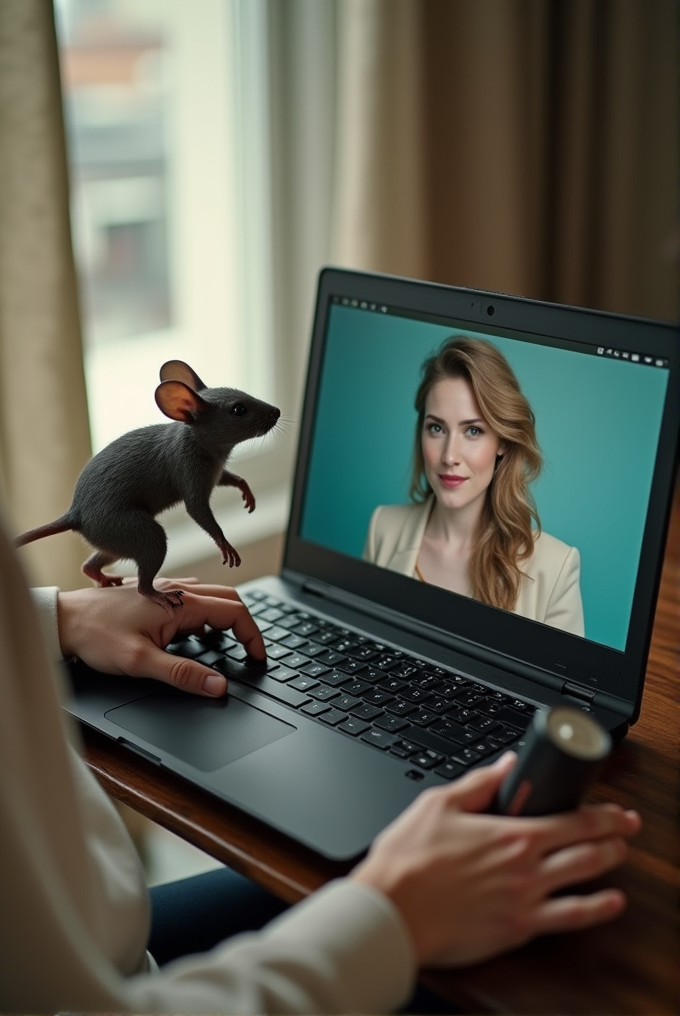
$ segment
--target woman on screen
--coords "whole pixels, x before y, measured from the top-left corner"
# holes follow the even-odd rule
[[[536,439],[534,414],[508,362],[493,344],[476,338],[458,337],[449,339],[422,365],[422,379],[414,401],[417,415],[410,505],[379,506],[372,515],[364,553],[365,559],[389,569],[581,636],[584,632],[579,551],[542,531],[530,485],[539,475],[543,461]]]

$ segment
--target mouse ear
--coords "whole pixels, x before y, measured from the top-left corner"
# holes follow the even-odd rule
[[[207,387],[189,365],[180,360],[167,361],[160,369],[160,377],[161,381],[175,380],[180,381],[187,385],[195,391],[203,390]]]
[[[163,413],[171,419],[182,423],[193,424],[200,415],[208,409],[207,403],[190,387],[182,381],[174,380],[165,380],[156,388],[155,397],[157,404]]]

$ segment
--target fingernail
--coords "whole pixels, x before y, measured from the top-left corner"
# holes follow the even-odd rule
[[[203,685],[203,691],[207,694],[213,696],[219,696],[223,695],[226,689],[227,683],[225,678],[218,674],[207,675]]]

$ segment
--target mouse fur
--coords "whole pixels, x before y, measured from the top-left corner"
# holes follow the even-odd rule
[[[183,502],[189,515],[211,536],[229,567],[240,565],[240,555],[225,537],[210,508],[210,496],[216,486],[237,486],[250,513],[255,509],[255,499],[247,481],[224,468],[236,444],[267,434],[277,423],[280,410],[232,387],[208,388],[185,362],[173,359],[163,365],[155,395],[159,408],[174,422],[147,426],[128,432],[110,443],[87,463],[76,481],[72,502],[67,512],[52,522],[21,534],[14,542],[19,547],[53,534],[70,530],[80,533],[95,551],[83,564],[82,572],[100,586],[121,585],[122,577],[103,573],[102,569],[117,560],[133,560],[138,568],[138,591],[171,612],[181,604],[182,590],[161,593],[152,585],[166,558],[167,536],[155,517],[164,510]]]

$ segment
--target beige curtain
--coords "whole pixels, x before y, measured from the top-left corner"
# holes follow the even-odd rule
[[[293,334],[307,336],[313,274],[322,261],[651,316],[677,319],[678,41],[674,0],[270,0],[273,33],[280,36],[274,77],[287,96],[272,99],[279,133],[304,148],[304,159],[284,158],[274,170],[287,209],[274,242],[275,275],[280,279],[280,314]],[[16,532],[50,520],[68,507],[76,475],[90,454],[77,295],[68,216],[68,186],[55,33],[51,0],[0,0],[0,481]],[[84,550],[79,539],[66,533],[21,550],[36,580],[78,586]],[[298,388],[305,366],[301,355],[287,371],[292,389]],[[304,240],[305,258],[291,257],[290,237]]]
[[[338,171],[334,231],[334,261],[346,265],[624,312],[678,320],[677,236],[678,130],[678,41],[676,0],[339,0],[339,62]]]
[[[2,0],[0,7],[0,480],[11,523],[18,532],[51,520],[68,508],[76,476],[90,454],[89,436],[77,294],[70,235],[67,174],[57,49],[51,0]],[[70,588],[87,583],[79,572],[86,550],[79,538],[68,533],[30,546],[20,551],[34,581]]]

